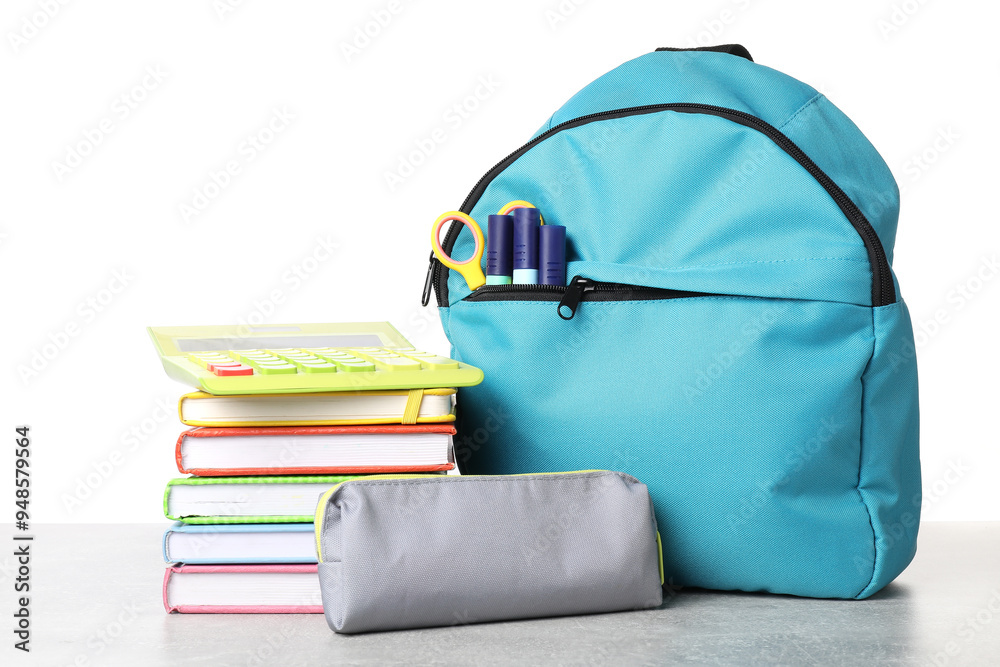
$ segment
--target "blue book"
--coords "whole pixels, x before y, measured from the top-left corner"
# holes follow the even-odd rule
[[[317,563],[315,536],[312,523],[258,524],[188,524],[177,522],[164,532],[163,543],[163,555],[166,562],[177,562],[193,564],[280,563]]]

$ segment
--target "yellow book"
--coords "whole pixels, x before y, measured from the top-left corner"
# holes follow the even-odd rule
[[[203,392],[195,392],[183,395],[179,403],[180,421],[189,426],[231,427],[308,426],[333,425],[441,423],[454,421],[454,388],[374,391],[345,391],[303,394],[214,395]]]

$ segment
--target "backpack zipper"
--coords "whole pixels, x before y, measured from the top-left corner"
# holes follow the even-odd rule
[[[639,106],[595,113],[568,120],[553,127],[532,139],[500,161],[478,181],[461,206],[460,211],[469,214],[492,180],[518,158],[537,144],[559,132],[596,121],[667,111],[719,116],[763,133],[811,174],[831,196],[862,238],[867,250],[872,273],[872,305],[876,307],[893,303],[896,299],[887,257],[879,239],[871,224],[857,206],[829,176],[824,172],[793,142],[776,128],[756,116],[737,110],[710,105],[689,103],[671,103]],[[448,306],[446,275],[447,268],[431,253],[421,304],[427,306],[432,290],[436,293],[439,306]],[[462,225],[451,224],[441,247],[450,252],[457,238]]]
[[[565,320],[572,320],[581,301],[632,301],[661,300],[722,295],[615,283],[601,282],[580,276],[575,276],[567,286],[545,285],[489,285],[480,287],[463,300],[472,302],[483,301],[545,301],[558,302],[557,311],[560,317]]]

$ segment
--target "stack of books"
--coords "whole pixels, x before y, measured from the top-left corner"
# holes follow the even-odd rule
[[[175,455],[179,472],[192,476],[170,480],[164,496],[164,512],[174,523],[163,535],[163,555],[168,564],[163,583],[164,605],[169,612],[196,613],[322,613],[313,522],[319,496],[334,485],[361,475],[384,473],[455,473],[452,420],[454,388],[380,391],[349,391],[303,394],[217,396],[200,392],[184,395],[180,402],[181,421],[192,428],[183,432],[177,440]]]

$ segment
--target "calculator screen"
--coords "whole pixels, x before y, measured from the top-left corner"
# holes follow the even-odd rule
[[[174,343],[179,351],[186,352],[258,349],[305,348],[340,347],[376,347],[383,346],[383,342],[377,334],[326,334],[310,335],[305,334],[294,336],[262,336],[211,338],[174,338]]]

